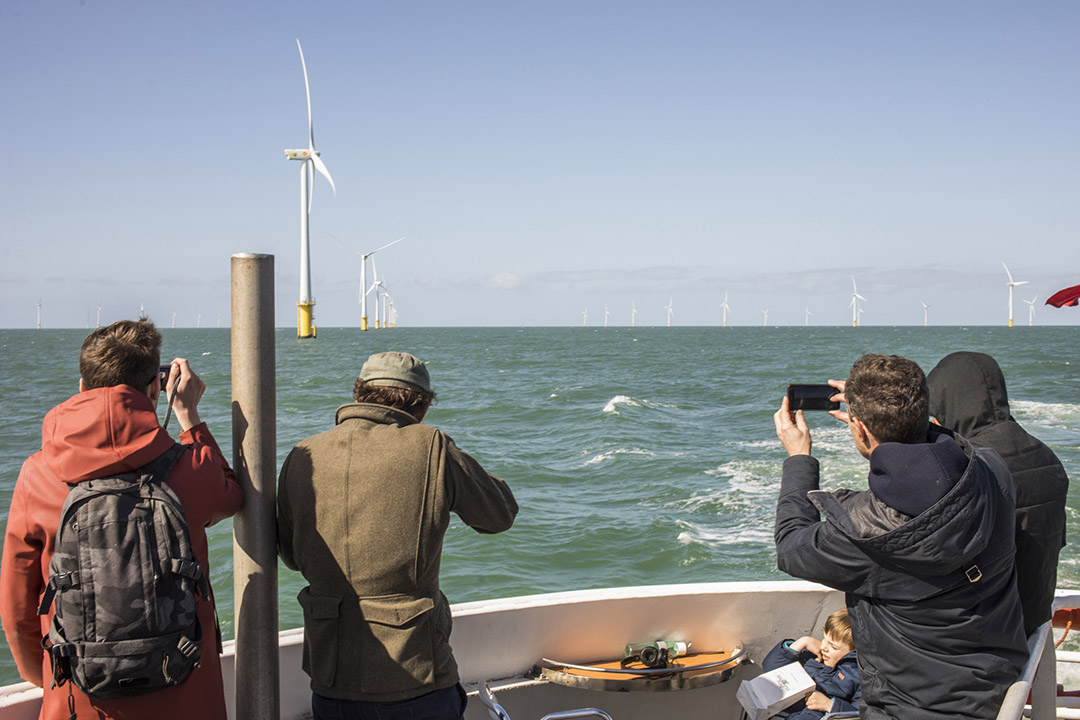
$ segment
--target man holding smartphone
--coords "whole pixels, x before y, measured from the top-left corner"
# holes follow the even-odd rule
[[[776,432],[789,457],[784,463],[775,530],[779,569],[797,577],[845,591],[863,684],[863,718],[941,719],[958,717],[995,718],[1008,685],[1015,680],[1028,657],[1013,562],[1014,484],[998,453],[973,447],[965,440],[929,423],[927,380],[917,364],[903,357],[866,354],[854,363],[847,381],[830,381],[836,392],[832,399],[846,403],[848,409],[829,412],[849,427],[856,449],[870,461],[869,490],[819,491],[819,463],[811,455],[812,441],[802,410],[792,413],[786,396],[774,418]]]

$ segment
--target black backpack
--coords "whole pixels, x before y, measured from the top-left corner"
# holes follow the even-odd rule
[[[176,443],[170,450],[137,471],[72,484],[62,510],[48,584],[38,612],[46,615],[55,596],[56,612],[48,635],[41,643],[50,655],[55,685],[70,681],[89,697],[103,699],[132,697],[181,683],[199,663],[202,632],[197,614],[199,598],[206,598],[210,589],[191,547],[189,526],[180,501],[164,480],[186,448]]]

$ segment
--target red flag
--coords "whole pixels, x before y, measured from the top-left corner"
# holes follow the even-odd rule
[[[1080,301],[1080,285],[1076,285],[1059,291],[1046,300],[1045,304],[1060,308],[1064,306],[1077,306]]]

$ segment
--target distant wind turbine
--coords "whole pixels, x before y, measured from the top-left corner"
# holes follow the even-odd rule
[[[297,44],[300,55],[305,83],[309,125],[309,146],[305,149],[288,149],[284,151],[287,159],[300,161],[301,226],[300,271],[300,295],[298,303],[297,334],[299,338],[315,337],[313,309],[315,304],[311,292],[309,218],[312,201],[315,169],[325,177],[336,196],[336,188],[329,172],[314,144],[309,82],[301,44],[298,38]]]
[[[858,306],[858,300],[866,301],[866,298],[858,294],[854,277],[852,276],[853,289],[852,298],[850,306],[853,310],[853,327],[858,327],[859,321],[859,314],[862,312]]]
[[[922,306],[924,310],[924,327],[928,326],[928,306],[925,302],[921,302]]]
[[[730,310],[728,303],[728,294],[729,293],[725,292],[724,300],[721,305],[721,308],[723,312],[723,327],[727,327],[727,315]]]
[[[583,327],[587,327],[587,312],[588,314],[587,308],[582,312],[583,318]]]
[[[375,292],[375,328],[380,329],[380,294],[384,292],[385,287],[385,283],[379,280],[374,258],[372,258],[371,262],[373,269],[373,284],[364,292],[365,297],[373,291]]]
[[[96,327],[100,328],[101,326],[101,315],[102,307],[99,302],[98,306],[97,307],[97,323]]]
[[[40,298],[36,305],[37,309],[37,320],[36,327],[39,331],[41,328],[41,311],[42,303]]]
[[[1030,300],[1025,300],[1023,301],[1029,305],[1029,326],[1032,326],[1035,316],[1035,304],[1037,299],[1037,295]]]
[[[667,312],[667,326],[670,327],[672,318],[674,314],[673,307],[673,303],[672,299],[669,299],[669,304],[664,308]]]
[[[201,328],[201,312],[200,312],[198,313],[197,314],[197,328]]]
[[[637,312],[636,307],[636,303],[632,302],[631,326],[633,327],[636,326],[636,314]]]
[[[765,309],[763,312],[763,327],[767,327],[768,314],[769,310]]]
[[[804,327],[808,326],[809,318],[809,317],[814,314],[808,309],[810,308],[806,307],[805,312],[805,316]]]
[[[1009,279],[1007,284],[1009,289],[1009,294],[1008,311],[1009,315],[1008,326],[1012,328],[1014,324],[1013,315],[1013,288],[1020,285],[1027,284],[1028,281],[1014,281],[1011,273],[1003,261],[1002,263]]]
[[[608,327],[608,321],[609,313],[608,308],[605,304],[604,309],[604,328]]]
[[[176,313],[175,310],[172,314],[172,320],[171,327],[174,328],[177,326],[175,325],[176,319]]]

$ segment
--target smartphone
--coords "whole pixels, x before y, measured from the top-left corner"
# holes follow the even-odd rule
[[[841,392],[829,384],[790,384],[787,390],[790,411],[802,410],[807,411],[827,411],[840,409],[840,401],[830,401],[830,397]]]

